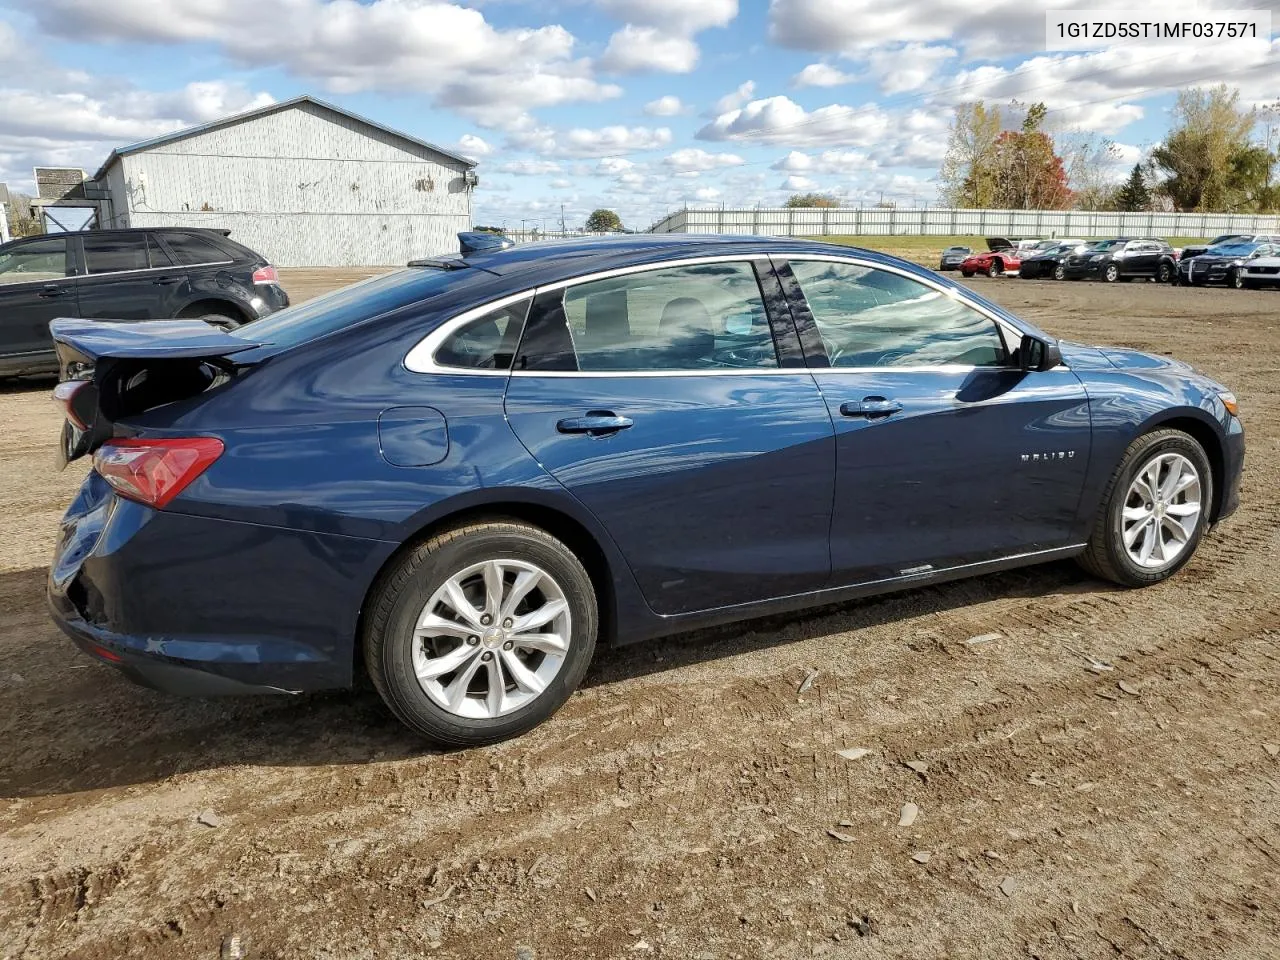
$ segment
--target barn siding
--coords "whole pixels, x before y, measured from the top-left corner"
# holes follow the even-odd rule
[[[117,214],[126,212],[131,226],[204,226],[230,229],[233,237],[281,266],[392,265],[457,249],[456,233],[471,228],[471,195],[464,181],[467,164],[313,104],[302,104],[123,156],[106,176]]]

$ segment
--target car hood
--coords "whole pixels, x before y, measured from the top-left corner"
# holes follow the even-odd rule
[[[1200,254],[1194,258],[1202,264],[1225,264],[1243,262],[1248,258],[1234,256],[1207,254]]]
[[[1107,370],[1111,369],[1136,370],[1174,369],[1188,371],[1191,366],[1173,358],[1126,348],[1094,346],[1067,341],[1058,341],[1066,365],[1076,370]]]

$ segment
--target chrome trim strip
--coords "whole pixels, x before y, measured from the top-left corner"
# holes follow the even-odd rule
[[[445,321],[415,345],[404,358],[403,366],[410,371],[417,373],[436,373],[458,375],[497,376],[508,377],[512,371],[453,367],[436,363],[435,354],[444,341],[462,326],[491,312],[536,295],[537,288],[509,295],[468,310]]]

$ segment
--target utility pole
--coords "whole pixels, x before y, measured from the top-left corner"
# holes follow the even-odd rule
[[[564,215],[565,205],[561,202],[560,209],[560,231],[562,235],[566,233],[565,214]]]

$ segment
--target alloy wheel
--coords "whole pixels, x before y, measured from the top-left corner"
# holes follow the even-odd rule
[[[1162,568],[1177,560],[1193,537],[1202,511],[1200,473],[1189,459],[1177,453],[1163,453],[1148,461],[1135,475],[1130,485],[1120,514],[1119,533],[1128,556],[1135,564],[1148,569]]]
[[[493,719],[514,712],[537,698],[560,671],[568,652],[573,629],[569,606],[563,589],[548,572],[532,563],[509,559],[494,559],[468,566],[445,581],[430,598],[417,619],[413,639],[413,670],[422,689],[433,702],[454,715],[470,719]]]

